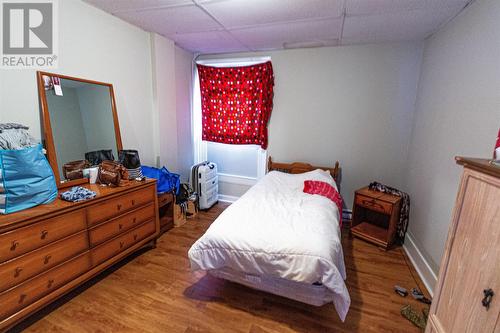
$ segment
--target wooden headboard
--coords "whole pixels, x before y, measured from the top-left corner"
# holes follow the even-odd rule
[[[318,166],[314,166],[308,163],[301,162],[287,163],[283,163],[273,162],[271,156],[269,156],[268,161],[267,170],[270,171],[274,170],[292,174],[296,174],[308,172],[317,169],[321,169],[329,172],[334,179],[338,186],[339,185],[340,177],[340,173],[341,169],[338,161],[335,162],[335,166],[333,168],[327,167]]]

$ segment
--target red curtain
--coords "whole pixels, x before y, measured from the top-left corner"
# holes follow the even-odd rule
[[[265,63],[250,66],[236,67],[214,67],[197,65],[200,83],[202,114],[202,140],[231,144],[257,144],[266,150],[268,142],[267,126],[273,106],[273,94],[274,78],[272,65],[270,61]]]

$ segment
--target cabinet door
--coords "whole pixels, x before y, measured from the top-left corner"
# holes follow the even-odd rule
[[[431,320],[436,331],[449,333],[460,332],[494,332],[500,311],[500,188],[498,179],[472,171],[466,170],[464,174],[461,190],[455,210],[455,222],[451,227],[447,248],[449,252],[442,265],[438,285],[436,301],[431,310]],[[495,293],[488,309],[482,303],[485,289],[492,289]]]

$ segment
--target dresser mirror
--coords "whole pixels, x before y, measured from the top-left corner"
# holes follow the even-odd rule
[[[75,180],[75,174],[69,175],[63,171],[65,165],[68,172],[68,165],[77,165],[86,159],[86,154],[98,151],[111,151],[112,156],[116,159],[118,151],[122,149],[120,132],[113,89],[112,84],[38,71],[37,76],[38,88],[41,108],[44,146],[47,151],[47,157],[52,168],[59,188],[67,187],[85,183],[89,180],[79,173]]]

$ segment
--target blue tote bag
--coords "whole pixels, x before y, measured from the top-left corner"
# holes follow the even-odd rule
[[[180,175],[173,173],[169,172],[164,166],[160,169],[156,168],[147,166],[141,166],[141,170],[143,175],[147,177],[152,178],[157,180],[157,193],[172,192],[178,194],[180,187]]]
[[[35,146],[18,150],[0,150],[0,213],[5,214],[14,212],[33,207],[42,204],[49,203],[56,199],[58,194],[53,171],[43,153],[41,144]]]

